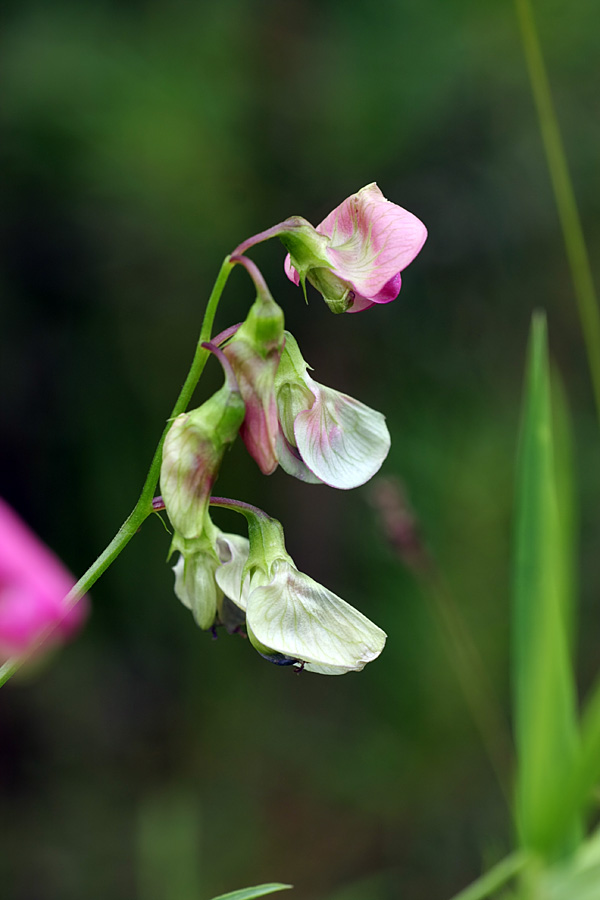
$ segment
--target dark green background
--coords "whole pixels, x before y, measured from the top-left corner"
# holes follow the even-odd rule
[[[502,703],[507,708],[511,492],[524,354],[531,311],[540,305],[548,311],[552,352],[566,383],[575,425],[578,494],[581,508],[582,684],[590,682],[597,661],[600,479],[597,429],[573,293],[530,93],[513,6],[508,0],[322,0],[87,2],[3,2],[0,52],[2,189],[0,267],[1,398],[0,491],[78,574],[99,554],[134,504],[156,441],[189,365],[206,298],[223,256],[247,236],[295,213],[317,223],[344,198],[371,181],[428,224],[430,240],[408,271],[397,302],[359,314],[334,317],[313,290],[308,307],[282,273],[283,248],[269,243],[253,253],[318,379],[385,412],[394,444],[382,472],[402,479],[455,600],[469,624]],[[152,519],[93,590],[93,614],[83,636],[40,670],[0,691],[0,895],[6,900],[204,900],[215,893],[267,880],[291,881],[298,900],[444,900],[511,845],[509,817],[424,597],[385,542],[365,488],[348,493],[296,483],[279,471],[267,480],[237,444],[227,458],[217,489],[265,508],[284,523],[289,551],[299,566],[370,616],[390,634],[385,653],[361,674],[329,679],[270,666],[238,637],[210,641],[175,598],[165,559],[170,538]],[[598,7],[594,0],[538,0],[536,11],[593,263],[600,238]],[[253,294],[244,272],[234,271],[218,314],[218,329],[243,319]],[[199,403],[221,380],[214,362],[198,392]],[[217,519],[226,530],[241,527],[232,513]]]

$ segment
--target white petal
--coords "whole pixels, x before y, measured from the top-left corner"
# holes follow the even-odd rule
[[[200,628],[207,629],[213,625],[217,614],[218,591],[215,581],[216,560],[208,554],[200,552],[189,556],[185,559],[181,554],[173,569],[175,576],[175,593],[178,598],[186,607],[192,611],[194,618]]]
[[[248,592],[248,584],[242,585],[243,571],[248,558],[249,548],[249,543],[248,539],[239,535],[220,532],[217,542],[217,549],[223,564],[217,568],[215,576],[218,585],[225,595],[241,608],[245,610]]]
[[[297,416],[294,425],[294,432],[299,453],[310,470],[321,480],[330,486],[342,489],[350,489],[366,483],[380,468],[390,449],[390,437],[383,415],[351,397],[317,383],[306,374],[307,384],[316,397],[314,405]]]
[[[276,448],[279,464],[286,473],[307,483],[312,483],[316,484],[323,483],[308,467],[301,459],[297,450],[289,444],[280,428],[276,444]]]
[[[253,587],[248,598],[247,613],[248,628],[261,644],[287,657],[306,662],[307,670],[328,674],[342,674],[350,670],[358,671],[380,654],[385,644],[386,636],[381,629],[343,600],[286,562],[275,563],[273,579],[263,586]]]

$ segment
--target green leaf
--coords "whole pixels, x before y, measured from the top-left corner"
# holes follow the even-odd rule
[[[521,844],[550,858],[576,846],[580,830],[576,812],[565,819],[562,813],[563,796],[577,760],[578,742],[574,680],[570,652],[573,613],[572,562],[572,540],[568,533],[569,516],[562,517],[558,502],[564,505],[569,487],[567,453],[555,454],[555,440],[551,409],[546,320],[542,313],[535,313],[532,321],[519,451],[517,465],[516,520],[513,572],[513,606],[512,665],[515,736],[517,750],[516,801],[517,823]],[[558,415],[557,423],[566,430],[566,415]]]
[[[213,898],[213,900],[251,900],[278,891],[292,888],[291,884],[269,883],[252,887],[241,889]]]

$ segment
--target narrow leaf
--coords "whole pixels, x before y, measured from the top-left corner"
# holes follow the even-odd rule
[[[292,884],[268,883],[252,887],[241,889],[213,898],[213,900],[251,900],[278,891],[292,888]]]
[[[532,321],[517,472],[515,545],[513,571],[513,604],[512,665],[515,730],[518,764],[516,780],[516,802],[519,837],[523,846],[549,856],[563,852],[574,846],[580,830],[575,815],[565,820],[558,812],[567,782],[572,776],[577,755],[577,735],[574,680],[570,656],[570,638],[573,590],[570,583],[572,543],[559,513],[559,498],[563,503],[569,480],[564,474],[557,475],[551,407],[546,323],[544,314],[536,313]],[[560,454],[559,467],[567,465],[565,454]]]

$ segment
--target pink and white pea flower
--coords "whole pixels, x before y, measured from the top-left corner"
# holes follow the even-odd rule
[[[347,395],[318,383],[308,373],[308,365],[303,358],[294,337],[285,331],[286,341],[275,381],[275,386],[280,426],[277,446],[278,460],[284,471],[306,482],[321,483],[340,489],[351,489],[366,483],[377,473],[389,452],[391,441],[384,415]]]
[[[43,641],[43,650],[72,638],[82,625],[88,615],[89,607],[85,597],[69,608],[64,600],[74,584],[74,579],[51,550],[42,543],[7,503],[0,499],[0,663],[37,651],[38,645]]]
[[[280,523],[259,510],[240,504],[246,507],[250,540],[246,561],[240,553],[216,569],[216,581],[223,592],[245,613],[247,633],[251,643],[262,657],[279,666],[295,666],[310,672],[326,675],[339,675],[361,670],[382,653],[387,637],[384,631],[344,600],[297,569],[286,550]]]
[[[374,305],[388,303],[398,296],[401,286],[401,273],[419,253],[427,237],[427,229],[419,219],[408,211],[386,199],[376,184],[371,183],[352,195],[337,207],[314,229],[303,219],[289,219],[289,229],[281,233],[280,238],[289,251],[284,264],[287,277],[298,285],[307,280],[320,292],[333,312],[359,312]]]

